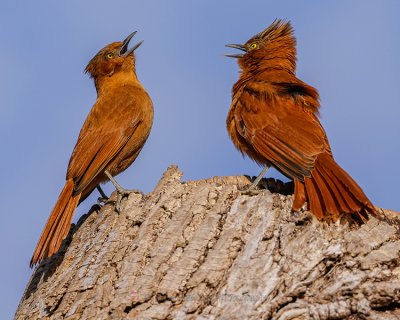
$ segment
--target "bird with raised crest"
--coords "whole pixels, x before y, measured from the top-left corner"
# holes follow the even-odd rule
[[[153,107],[151,99],[137,78],[135,66],[135,58],[134,51],[140,46],[143,41],[128,49],[129,43],[136,32],[132,32],[123,42],[114,42],[101,49],[88,64],[85,70],[93,78],[97,92],[97,99],[88,116],[81,130],[76,144],[70,159],[66,176],[66,183],[50,215],[38,242],[30,263],[31,267],[56,253],[60,247],[62,240],[67,236],[76,207],[82,201],[97,187],[104,197],[98,184],[111,180],[118,192],[115,206],[115,210],[119,212],[121,198],[126,194],[135,190],[126,190],[120,187],[113,177],[128,168],[137,157],[148,137],[153,123]]]
[[[310,210],[318,219],[337,220],[342,214],[346,214],[359,223],[365,222],[369,215],[378,216],[377,211],[358,184],[335,162],[326,134],[318,118],[320,105],[318,91],[297,78],[295,73],[296,65],[296,40],[290,22],[275,20],[268,28],[254,36],[243,45],[235,44],[225,46],[238,49],[244,52],[237,54],[226,54],[225,56],[236,58],[241,69],[239,80],[234,85],[232,91],[232,101],[226,123],[228,132],[236,148],[265,168],[249,188],[253,190],[268,168],[272,166],[286,176],[294,180],[295,189],[292,209],[297,211],[308,201]]]

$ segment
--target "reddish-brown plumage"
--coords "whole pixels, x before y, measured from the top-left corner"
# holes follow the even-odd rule
[[[290,23],[278,20],[266,29],[249,40],[243,45],[227,45],[246,52],[240,55],[226,55],[237,58],[241,71],[240,77],[233,87],[232,102],[227,119],[228,132],[236,148],[260,164],[274,167],[286,176],[294,179],[295,189],[293,209],[298,211],[308,200],[311,212],[319,219],[326,218],[336,219],[343,213],[348,213],[357,221],[363,222],[368,218],[368,214],[377,215],[377,211],[354,180],[334,161],[326,134],[318,119],[319,97],[317,90],[301,81],[295,76],[296,60],[296,41]]]
[[[138,45],[127,51],[128,42],[134,34],[133,32],[124,42],[115,42],[102,49],[89,63],[86,70],[94,79],[98,97],[81,130],[70,160],[66,177],[66,183],[40,237],[39,241],[31,260],[31,266],[52,255],[58,251],[62,241],[68,234],[72,218],[80,199],[84,199],[99,183],[109,180],[103,171],[107,170],[113,177],[128,168],[137,157],[148,137],[153,123],[153,108],[151,99],[137,78],[135,68],[135,57],[133,51]]]

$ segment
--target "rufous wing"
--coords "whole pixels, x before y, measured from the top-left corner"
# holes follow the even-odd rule
[[[85,122],[79,136],[78,141],[73,151],[68,168],[67,179],[72,178],[75,183],[74,190],[75,194],[83,191],[93,180],[96,176],[104,170],[107,165],[121,150],[131,138],[135,131],[142,121],[143,115],[141,109],[136,101],[128,96],[125,99],[120,97],[117,101],[111,101],[108,103],[113,103],[113,113],[107,111],[107,100],[98,100]]]
[[[303,106],[294,99],[274,96],[261,86],[256,87],[249,84],[244,87],[240,96],[236,101],[234,116],[237,131],[252,147],[286,176],[304,181],[304,178],[311,175],[316,157],[320,153],[326,151],[330,153],[329,145],[326,139],[326,135],[315,114]]]

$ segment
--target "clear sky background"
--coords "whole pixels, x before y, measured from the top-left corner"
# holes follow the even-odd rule
[[[201,179],[219,175],[258,174],[261,169],[248,158],[244,159],[229,140],[225,127],[225,120],[231,100],[231,87],[238,78],[238,67],[235,60],[221,56],[234,51],[223,46],[228,43],[243,43],[270,24],[276,18],[286,18],[292,22],[298,42],[298,77],[319,90],[322,104],[322,119],[336,160],[359,183],[375,205],[400,211],[398,196],[399,164],[400,18],[400,1],[251,1],[214,0],[190,1],[80,1],[46,1],[3,1],[0,13],[0,36],[2,47],[0,51],[0,166],[1,170],[0,201],[2,229],[0,233],[0,319],[12,318],[30,276],[29,261],[46,220],[64,184],[67,164],[81,127],[96,98],[93,82],[82,72],[89,60],[106,44],[122,40],[134,30],[139,30],[132,43],[145,39],[143,45],[136,51],[138,77],[152,98],[155,110],[153,129],[147,143],[135,163],[117,178],[123,187],[141,189],[146,193],[152,191],[164,171],[170,164],[177,164],[184,173],[184,179]],[[76,210],[74,222],[95,203],[98,195],[94,193]],[[272,170],[266,175],[283,178],[276,171]],[[104,189],[109,195],[113,189],[109,182]]]

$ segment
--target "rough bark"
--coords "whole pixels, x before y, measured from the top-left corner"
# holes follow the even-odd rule
[[[16,312],[16,319],[341,319],[400,319],[400,268],[399,263],[400,241],[396,212],[385,210],[386,215],[394,217],[391,223],[373,218],[361,227],[342,219],[334,223],[319,222],[306,210],[291,212],[292,195],[288,195],[291,185],[264,180],[273,189],[279,189],[280,194],[266,190],[255,196],[243,195],[237,190],[250,182],[246,176],[219,177],[198,181],[180,182],[182,173],[172,165],[164,174],[154,191],[144,196],[134,193],[123,200],[120,214],[114,212],[112,199],[102,207],[96,205],[72,228],[59,253],[38,266],[34,272]]]

